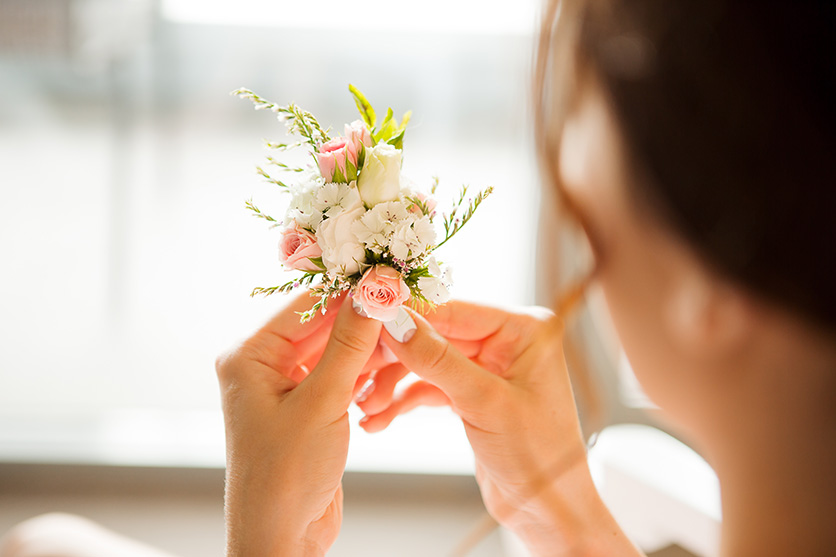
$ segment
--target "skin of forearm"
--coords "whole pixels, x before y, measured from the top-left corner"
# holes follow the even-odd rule
[[[562,474],[547,491],[520,511],[507,526],[521,538],[533,555],[554,557],[558,555],[592,557],[639,557],[643,555],[625,535],[601,499],[584,460]]]

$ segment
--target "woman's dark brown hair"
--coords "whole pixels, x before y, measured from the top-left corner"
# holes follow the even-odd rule
[[[560,187],[556,163],[563,118],[584,72],[590,72],[601,86],[617,123],[628,158],[631,194],[638,207],[650,208],[717,270],[758,295],[792,310],[832,331],[836,330],[836,115],[834,83],[834,3],[826,1],[619,0],[549,1],[544,17],[536,70],[535,112],[542,158],[553,181]]]

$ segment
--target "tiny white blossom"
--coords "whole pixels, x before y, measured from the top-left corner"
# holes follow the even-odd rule
[[[403,261],[419,256],[427,251],[430,246],[435,242],[436,234],[428,217],[418,217],[411,213],[407,219],[399,223],[392,235],[389,245],[390,251],[394,257]]]
[[[314,230],[318,227],[322,219],[322,213],[314,207],[313,202],[316,196],[316,192],[323,186],[324,182],[320,176],[314,172],[309,172],[302,176],[302,179],[297,183],[290,185],[289,190],[292,197],[285,215],[284,226],[290,226],[294,222],[307,229]]]
[[[422,277],[417,280],[417,285],[424,297],[430,302],[438,305],[446,303],[451,297],[448,286],[442,279],[434,277]]]
[[[389,245],[390,239],[399,224],[407,220],[409,215],[403,202],[396,201],[379,203],[369,210],[354,224],[352,229],[360,241],[364,243],[367,248],[377,253],[382,253],[383,249]]]
[[[417,285],[424,297],[432,303],[437,304],[442,304],[448,302],[451,296],[449,290],[452,284],[452,273],[450,268],[446,267],[442,270],[434,257],[430,257],[427,262],[427,267],[432,277],[422,277],[418,279]]]
[[[356,206],[360,200],[359,193],[353,182],[351,184],[337,183],[327,183],[320,187],[316,192],[315,198],[312,201],[312,206],[326,217],[331,217],[342,211]]]
[[[436,238],[436,231],[432,223],[428,217],[424,216],[416,220],[413,226],[419,244],[424,247],[418,252],[420,253],[426,251],[431,246],[435,244]]]
[[[418,254],[420,245],[418,238],[412,227],[413,222],[403,222],[397,227],[392,235],[389,245],[389,249],[392,255],[398,260],[405,261]]]

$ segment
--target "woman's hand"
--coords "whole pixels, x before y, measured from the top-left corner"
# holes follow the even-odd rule
[[[359,405],[368,416],[360,423],[369,432],[385,428],[396,416],[421,404],[437,405],[448,403],[462,419],[476,458],[477,477],[487,509],[497,521],[518,533],[538,555],[636,555],[636,550],[619,529],[598,496],[588,470],[585,451],[561,345],[562,329],[547,310],[537,309],[516,313],[462,302],[450,302],[425,318],[413,313],[418,329],[408,342],[400,344],[387,334],[383,339],[402,363],[380,369]],[[394,385],[405,375],[408,368],[424,379],[409,386],[403,394],[393,398]]]
[[[263,328],[232,352],[219,358],[216,366],[221,389],[226,427],[227,461],[226,513],[229,556],[322,555],[332,544],[338,535],[342,514],[341,480],[346,462],[349,438],[348,408],[360,377],[366,373],[368,363],[378,346],[380,322],[356,315],[348,303],[333,301],[326,316],[318,315],[307,324],[300,324],[297,312],[306,310],[313,304],[310,295],[302,294]]]

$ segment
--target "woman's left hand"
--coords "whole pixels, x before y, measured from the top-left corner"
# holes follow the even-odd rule
[[[300,324],[297,312],[307,310],[313,303],[310,295],[302,294],[295,299],[269,323],[235,350],[219,358],[216,366],[221,389],[226,427],[227,459],[226,507],[228,556],[323,555],[336,539],[342,518],[342,495],[341,480],[346,462],[349,439],[348,408],[359,380],[368,368],[369,361],[378,346],[380,322],[356,314],[347,302],[338,310],[341,300],[333,301],[326,316],[318,315],[307,324]]]

